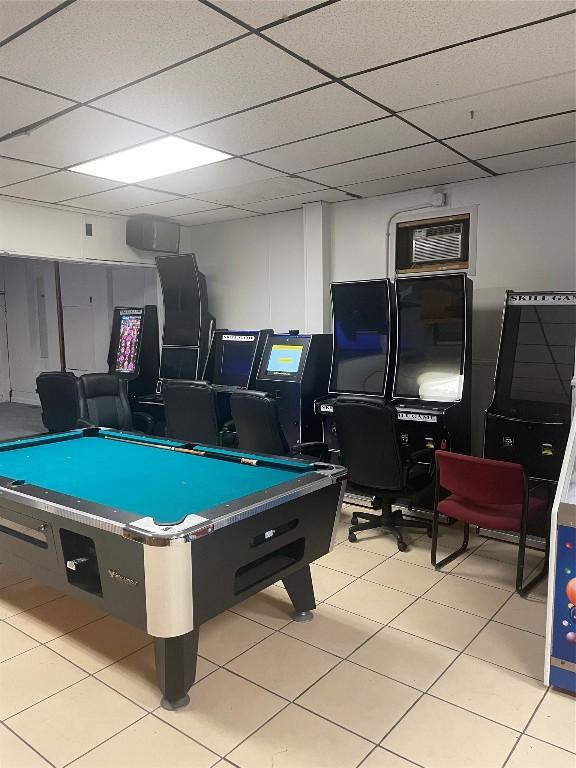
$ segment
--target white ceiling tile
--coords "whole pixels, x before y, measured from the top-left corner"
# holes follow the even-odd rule
[[[131,0],[125,3],[114,0],[79,0],[4,47],[0,52],[0,69],[5,76],[45,88],[73,99],[87,100],[242,34],[242,29],[235,23],[197,3],[186,0]]]
[[[229,207],[222,207],[222,208],[181,216],[174,219],[177,223],[188,225],[199,225],[226,221],[236,219],[251,217],[258,215],[250,211],[244,211]]]
[[[249,37],[117,93],[95,103],[115,113],[136,119],[169,131],[180,131],[214,118],[220,117],[317,84],[326,80],[311,69],[273,46],[256,37]]]
[[[563,73],[574,69],[576,37],[575,16],[570,16],[480,41],[351,78],[346,82],[394,110],[401,110],[445,100],[463,97],[489,90],[522,83],[530,80]],[[517,4],[498,2],[499,8],[507,8]],[[531,3],[534,7],[541,4]]]
[[[334,74],[342,75],[401,59],[530,21],[573,8],[573,2],[518,0],[507,2],[500,0],[469,0],[457,2],[450,0],[437,0],[426,2],[419,0],[381,0],[362,2],[355,0],[342,0],[315,12],[311,17],[304,16],[269,30],[266,34]]]
[[[504,173],[525,170],[529,170],[547,166],[569,163],[574,163],[576,159],[576,143],[558,145],[490,158],[485,158],[482,164],[499,173]]]
[[[67,199],[111,189],[118,186],[117,182],[102,179],[66,171],[43,176],[6,187],[2,192],[6,194],[46,202],[57,202]]]
[[[373,180],[397,174],[449,165],[461,162],[461,158],[451,151],[438,144],[429,144],[409,149],[404,149],[381,155],[331,166],[306,173],[306,177],[334,186],[350,185],[356,182]]]
[[[0,5],[0,42],[5,39],[59,5],[61,0],[27,0],[26,2],[14,0],[4,0]]]
[[[337,163],[356,158],[423,143],[429,141],[428,137],[395,118],[390,117],[363,125],[343,130],[252,155],[251,159],[291,173],[296,173],[311,168]]]
[[[41,175],[50,173],[53,169],[48,167],[0,157],[0,187],[36,177]]]
[[[19,159],[40,162],[62,168],[80,163],[98,156],[114,152],[158,137],[163,135],[156,131],[120,118],[114,117],[99,111],[87,108],[79,108],[48,123],[34,130],[28,135],[23,135],[1,142],[0,149],[2,154]]]
[[[146,187],[186,195],[192,195],[226,187],[234,186],[277,176],[277,172],[240,159],[231,159],[216,163],[148,180],[144,183]]]
[[[238,18],[254,27],[259,27],[293,14],[311,8],[321,0],[216,0],[215,4]]]
[[[144,189],[134,186],[126,186],[121,188],[68,200],[66,204],[96,211],[109,212],[126,211],[131,208],[135,208],[150,204],[162,202],[173,198],[166,194]]]
[[[449,144],[467,155],[475,159],[557,144],[576,140],[576,113],[538,120],[518,125],[485,131],[447,140]]]
[[[517,85],[475,94],[465,98],[439,102],[428,106],[412,109],[403,113],[406,118],[440,138],[476,130],[481,130],[519,121],[576,108],[576,72],[569,72],[564,74],[542,78]]]
[[[0,104],[8,106],[0,111],[0,137],[16,130],[32,124],[71,106],[72,102],[4,80],[0,78]]]
[[[236,205],[243,207],[250,202],[302,193],[316,190],[321,185],[300,179],[295,179],[285,176],[278,177],[223,189],[218,189],[204,193],[204,197],[217,203],[221,203],[225,205]]]
[[[388,194],[431,186],[435,186],[467,180],[487,177],[488,175],[469,163],[461,163],[453,166],[409,173],[351,185],[344,188],[346,191],[366,197]]]
[[[383,111],[366,100],[334,83],[262,107],[183,132],[184,137],[236,154],[242,154],[268,148],[287,142],[303,139],[313,135],[382,117]]]
[[[203,201],[192,198],[179,198],[173,200],[140,207],[138,208],[130,209],[130,215],[135,215],[146,214],[163,217],[172,217],[212,209],[218,207],[213,203]]]
[[[259,213],[266,214],[279,212],[301,208],[303,204],[315,202],[338,202],[353,199],[345,193],[338,190],[326,189],[321,189],[317,191],[281,197],[249,203],[248,207],[252,210]]]

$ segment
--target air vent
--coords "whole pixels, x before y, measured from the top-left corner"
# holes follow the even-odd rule
[[[403,273],[444,270],[464,269],[468,268],[469,234],[470,220],[468,214],[457,216],[415,221],[402,222],[397,225],[396,236],[396,272]]]
[[[463,224],[452,224],[424,228],[413,230],[412,241],[413,265],[424,263],[451,261],[459,260],[461,255]]]

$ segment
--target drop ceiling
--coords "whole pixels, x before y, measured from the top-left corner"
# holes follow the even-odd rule
[[[314,201],[336,202],[574,162],[576,133],[576,0],[241,0],[0,0],[0,196],[81,210],[122,215],[150,214],[193,225],[292,210]],[[230,160],[125,186],[68,171],[71,166],[166,135],[176,135],[231,154]]]

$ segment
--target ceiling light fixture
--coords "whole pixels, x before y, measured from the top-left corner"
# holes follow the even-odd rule
[[[71,171],[125,183],[134,183],[217,162],[230,158],[231,155],[176,137],[166,137],[72,167]]]

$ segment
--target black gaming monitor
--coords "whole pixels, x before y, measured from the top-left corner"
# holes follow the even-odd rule
[[[160,379],[177,379],[194,380],[198,378],[198,365],[199,351],[198,347],[177,347],[163,346],[160,367]]]

